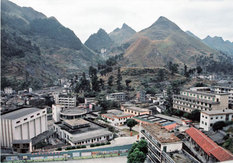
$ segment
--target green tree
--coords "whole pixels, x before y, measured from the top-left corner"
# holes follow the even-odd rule
[[[122,88],[121,83],[122,79],[121,70],[120,72],[120,67],[118,67],[117,80],[117,90],[121,90]]]
[[[219,130],[220,130],[227,125],[225,123],[224,121],[219,121],[215,123],[214,123],[212,128],[213,128],[214,131]]]
[[[174,64],[170,61],[168,64],[168,68],[171,72],[172,75],[174,75],[174,73],[178,73],[178,69],[179,65],[178,64]]]
[[[106,89],[105,88],[104,83],[106,82],[101,78],[100,77],[99,83],[102,90]]]
[[[199,66],[198,67],[197,65],[196,70],[199,75],[202,71],[202,68]]]
[[[91,80],[92,88],[92,90],[98,92],[99,90],[99,83],[97,73],[97,69],[93,68],[95,67],[90,66],[89,69],[89,76]]]
[[[200,111],[196,109],[194,110],[190,113],[189,118],[190,119],[194,121],[200,121]]]
[[[164,70],[163,69],[159,69],[157,76],[158,81],[160,82],[164,81],[165,75]]]
[[[126,89],[129,90],[130,90],[130,85],[129,85],[132,81],[128,79],[126,81],[125,79]]]
[[[139,123],[136,123],[138,122],[133,119],[127,119],[126,124],[130,129],[131,132],[132,130],[132,128]]]
[[[109,87],[113,86],[114,76],[111,75],[108,79],[108,85]]]

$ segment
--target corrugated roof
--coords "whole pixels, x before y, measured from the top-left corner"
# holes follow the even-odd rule
[[[203,133],[199,130],[193,127],[192,127],[188,129],[187,128],[186,132],[202,149],[206,153],[210,156],[211,155],[213,155],[216,159],[220,161],[233,160],[233,155],[231,153],[217,145],[216,143]]]
[[[23,117],[27,115],[41,110],[42,109],[36,108],[21,108],[23,109],[16,110],[12,112],[1,115],[1,118],[4,119],[12,119],[10,120],[19,119],[17,118]]]

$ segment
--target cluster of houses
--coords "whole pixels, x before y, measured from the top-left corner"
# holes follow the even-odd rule
[[[123,92],[111,93],[106,96],[106,100],[117,101],[121,104],[119,109],[109,109],[104,113],[100,112],[101,108],[96,98],[85,98],[83,103],[78,103],[76,95],[71,93],[68,88],[62,91],[54,91],[50,92],[54,99],[54,103],[51,108],[52,113],[48,113],[48,108],[39,108],[31,104],[34,99],[42,96],[36,95],[32,96],[32,92],[24,92],[17,96],[21,97],[26,100],[23,106],[29,106],[3,113],[1,119],[1,148],[11,148],[17,152],[24,153],[34,151],[37,143],[43,141],[49,142],[54,138],[58,139],[66,145],[76,146],[77,145],[88,145],[99,143],[105,143],[114,139],[114,133],[108,130],[109,129],[97,120],[102,120],[112,127],[122,126],[126,124],[127,119],[133,119],[138,122],[139,130],[139,137],[148,141],[148,149],[147,160],[151,162],[217,162],[233,160],[233,154],[217,144],[207,133],[213,132],[212,128],[215,123],[221,121],[233,121],[233,112],[232,108],[233,102],[233,88],[217,86],[219,87],[196,87],[180,91],[180,94],[173,95],[173,108],[180,111],[190,113],[195,110],[200,110],[200,120],[199,124],[195,124],[191,121],[187,119],[163,114],[166,109],[165,105],[166,97],[166,91],[160,94],[151,95],[142,90],[137,92],[134,99],[128,99],[127,93]],[[48,125],[48,114],[52,117],[52,123]],[[12,93],[9,89],[5,93]],[[64,84],[65,81],[59,81]]]

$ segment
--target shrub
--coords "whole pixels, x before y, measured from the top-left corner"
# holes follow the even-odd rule
[[[111,144],[109,141],[106,143],[107,145]]]
[[[81,148],[86,148],[86,145],[82,145]]]
[[[96,146],[100,146],[100,143],[97,143]]]
[[[81,146],[76,146],[76,150],[77,149],[81,148]]]
[[[105,143],[101,143],[101,145],[105,145]]]
[[[74,146],[72,146],[71,149],[76,149],[76,147]]]
[[[91,144],[90,147],[95,147],[95,144]]]
[[[62,150],[61,146],[60,148],[57,148],[57,151],[61,151]]]

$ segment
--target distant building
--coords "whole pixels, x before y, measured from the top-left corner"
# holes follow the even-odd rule
[[[163,162],[170,163],[175,163],[175,161],[173,159],[168,153],[172,152],[181,151],[182,149],[182,141],[172,133],[163,128],[161,128],[161,126],[154,124],[142,124],[141,134],[141,138],[144,138],[148,143],[147,148],[148,146],[148,150],[147,159],[151,162],[156,163],[154,162],[163,163]],[[184,159],[182,162],[184,161],[187,162]]]
[[[118,101],[125,101],[126,99],[126,94],[123,92],[120,92],[116,93],[112,93],[107,95],[106,98],[107,100]]]
[[[63,106],[68,108],[71,107],[75,107],[76,105],[76,96],[73,96],[65,94],[57,94],[54,96],[55,100],[55,104],[63,105]]]
[[[219,110],[228,109],[228,98],[229,94],[227,93],[216,93],[210,92],[210,89],[205,87],[198,87],[196,88],[192,88],[188,90],[182,91],[181,90],[180,95],[173,95],[173,108],[179,110],[186,112],[191,112],[196,109],[199,110],[204,111]]]
[[[137,116],[137,115],[150,114],[152,113],[152,111],[148,109],[144,108],[137,107],[133,106],[128,106],[123,104],[122,106],[121,104],[121,110],[125,111],[124,112],[124,113],[131,114]]]
[[[233,109],[233,87],[228,87],[216,86],[214,87],[213,87],[215,92],[219,94],[222,93],[229,93],[229,103]]]
[[[187,147],[195,154],[197,158],[203,162],[221,162],[226,161],[233,160],[233,156],[230,152],[219,146],[212,140],[199,130],[193,127],[191,127],[184,132],[186,132],[188,136],[188,140],[189,144],[186,143]]]
[[[173,121],[168,118],[163,118],[155,115],[143,114],[145,115],[134,116],[133,119],[135,119],[138,123],[147,124],[157,124],[161,126],[163,128],[168,129],[166,130],[171,130],[175,129],[175,128],[177,125],[178,124],[174,121]]]
[[[205,131],[209,131],[212,128],[213,124],[219,121],[233,121],[233,110],[229,109],[227,110],[218,110],[206,111],[202,111],[200,117],[200,127],[204,129]]]
[[[112,139],[113,139],[113,133],[112,133],[107,129],[100,126],[96,124],[86,120],[82,119],[73,119],[71,120],[65,120],[58,122],[54,124],[54,130],[57,134],[58,138],[59,138],[69,143],[73,146],[74,145],[87,145],[99,143],[104,143]]]
[[[46,109],[30,108],[24,108],[22,109],[16,110],[2,115],[1,118],[1,147],[11,147],[17,152],[25,153],[33,150],[33,146],[32,139],[47,131],[48,127],[47,126],[47,114]]]
[[[11,87],[7,87],[5,88],[4,89],[4,93],[8,95],[13,94],[13,89]]]
[[[105,119],[113,125],[117,126],[122,125],[124,125],[127,119],[129,119],[135,116],[131,114],[127,114],[121,111],[117,110],[109,110],[108,113],[104,114],[101,115],[102,118]]]
[[[139,91],[137,91],[136,96],[136,100],[140,102],[145,102],[146,100],[146,92],[143,90]]]

